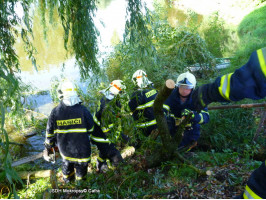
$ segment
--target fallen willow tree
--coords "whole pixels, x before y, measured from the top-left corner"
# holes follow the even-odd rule
[[[147,168],[154,167],[159,165],[163,162],[176,158],[187,166],[193,169],[201,175],[206,174],[206,172],[199,169],[193,166],[190,161],[186,160],[178,151],[178,147],[182,139],[186,124],[190,121],[192,113],[188,117],[182,121],[178,127],[176,134],[172,138],[169,132],[166,119],[163,110],[163,104],[168,97],[171,93],[175,86],[174,80],[169,79],[161,89],[158,94],[154,102],[154,113],[158,128],[159,132],[159,135],[161,139],[161,143],[156,145],[149,151],[149,155],[146,155],[145,164]]]

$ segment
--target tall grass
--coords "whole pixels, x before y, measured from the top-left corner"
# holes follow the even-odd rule
[[[232,64],[237,66],[242,65],[247,61],[251,53],[256,50],[266,46],[266,5],[263,6],[253,11],[244,18],[238,27],[238,35],[240,39],[240,42],[239,47],[236,51],[236,52],[232,61]]]

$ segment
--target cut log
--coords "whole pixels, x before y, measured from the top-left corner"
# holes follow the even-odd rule
[[[123,159],[124,159],[131,156],[135,153],[135,148],[132,146],[130,146],[126,148],[121,151],[121,155]]]
[[[19,175],[21,179],[26,179],[31,178],[29,179],[43,178],[50,177],[52,172],[52,170],[41,170],[39,171],[26,171],[18,172],[18,176]]]
[[[37,133],[36,131],[33,132],[27,133],[23,136],[26,138],[29,138],[38,134]]]

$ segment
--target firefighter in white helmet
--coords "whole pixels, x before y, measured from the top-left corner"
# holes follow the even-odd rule
[[[63,178],[66,183],[76,178],[76,180],[85,179],[87,174],[87,168],[90,161],[91,148],[90,143],[89,134],[93,131],[94,125],[92,116],[88,109],[82,105],[77,93],[77,89],[75,85],[69,80],[64,80],[60,85],[58,90],[60,101],[59,105],[52,110],[48,120],[46,131],[46,139],[44,144],[46,148],[46,152],[51,153],[51,149],[57,145],[61,156],[63,161],[62,164],[62,168]]]
[[[157,126],[156,121],[154,115],[153,106],[154,100],[157,95],[157,90],[153,87],[153,83],[149,80],[145,71],[141,70],[137,70],[132,76],[132,80],[136,86],[136,90],[135,91],[131,96],[129,103],[129,106],[132,113],[133,118],[136,123],[136,128],[142,132],[145,136],[148,136],[153,132],[157,131]],[[136,146],[140,146],[140,139],[137,138],[137,141]]]
[[[97,160],[97,168],[100,172],[104,171],[108,168],[112,168],[112,165],[115,166],[123,160],[120,153],[116,148],[114,142],[121,136],[119,135],[125,136],[121,132],[121,126],[118,125],[119,121],[118,118],[120,117],[121,105],[118,97],[126,88],[121,80],[113,80],[110,84],[106,89],[100,91],[104,96],[100,101],[97,107],[96,112],[93,117],[94,123],[94,129],[93,133],[91,137],[93,143],[96,144],[100,151],[99,156]],[[107,134],[112,135],[116,138],[112,141],[108,139]],[[109,115],[102,116],[108,111]]]
[[[149,80],[145,71],[141,70],[137,70],[133,75],[132,78],[132,82],[133,80],[134,84],[138,86],[138,88],[148,88],[146,87],[150,86],[154,84],[150,81]]]
[[[209,114],[206,107],[202,110],[198,112],[194,111],[196,110],[192,101],[192,92],[196,85],[196,79],[194,75],[189,72],[187,72],[179,75],[176,82],[176,87],[168,98],[165,103],[167,105],[163,107],[168,111],[168,125],[170,132],[172,136],[177,132],[177,128],[180,123],[188,114],[192,113],[192,117],[190,122],[187,126],[184,132],[183,138],[179,146],[180,148],[187,146],[193,147],[197,145],[197,141],[200,136],[200,125],[207,123],[209,120]]]

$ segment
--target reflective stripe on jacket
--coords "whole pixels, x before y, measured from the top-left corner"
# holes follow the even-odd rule
[[[115,99],[111,100],[111,101],[104,97],[100,100],[96,112],[93,117],[94,125],[95,127],[93,132],[91,138],[96,144],[99,143],[111,143],[111,142],[107,137],[107,133],[108,135],[111,131],[114,135],[114,140],[116,140],[119,138],[121,131],[117,125],[118,120],[116,117],[118,113],[121,109],[121,106],[119,101]],[[103,112],[107,105],[110,106],[108,109],[111,113],[110,119],[105,119],[104,123],[106,124],[104,127],[102,120],[102,116]]]
[[[205,88],[202,92],[202,96],[205,102],[220,102],[233,101],[237,101],[241,100],[245,98],[253,99],[255,100],[264,98],[266,95],[266,46],[265,48],[254,51],[251,55],[248,62],[240,68],[236,69],[234,73],[227,74],[217,78],[214,83],[206,84]]]
[[[155,99],[157,95],[157,91],[152,88],[148,88],[150,89],[139,89],[133,93],[130,100],[128,104],[130,108],[131,112],[133,112],[132,116],[133,116],[134,121],[136,122],[136,126],[137,128],[141,128],[145,135],[148,136],[151,132],[153,130],[157,128],[156,121],[154,115],[153,107],[154,103],[154,99]]]
[[[246,199],[266,199],[266,161],[262,163],[260,167],[253,172],[248,180],[247,184],[245,188],[245,193],[244,191],[243,197]]]
[[[189,96],[187,100],[183,103],[181,103],[180,95],[179,93],[179,89],[175,88],[172,92],[171,94],[165,102],[164,109],[167,114],[167,118],[169,130],[172,136],[173,135],[174,135],[176,131],[176,127],[181,121],[182,116],[181,114],[184,109],[189,109],[193,111],[195,110],[192,100],[192,95]],[[200,113],[194,112],[194,117],[191,122],[192,123],[186,124],[189,129],[185,130],[185,135],[188,131],[191,138],[191,139],[196,140],[199,138],[200,132],[200,125],[204,124],[209,122],[209,114],[207,108],[204,108]]]
[[[90,113],[87,108],[79,104],[72,106],[67,106],[61,101],[59,105],[54,108],[51,113],[48,120],[46,132],[46,139],[45,141],[46,145],[53,147],[57,143],[62,158],[69,161],[82,163],[83,162],[90,162],[90,152],[91,154],[90,145],[89,132],[93,131],[94,128],[93,123],[93,119]]]

